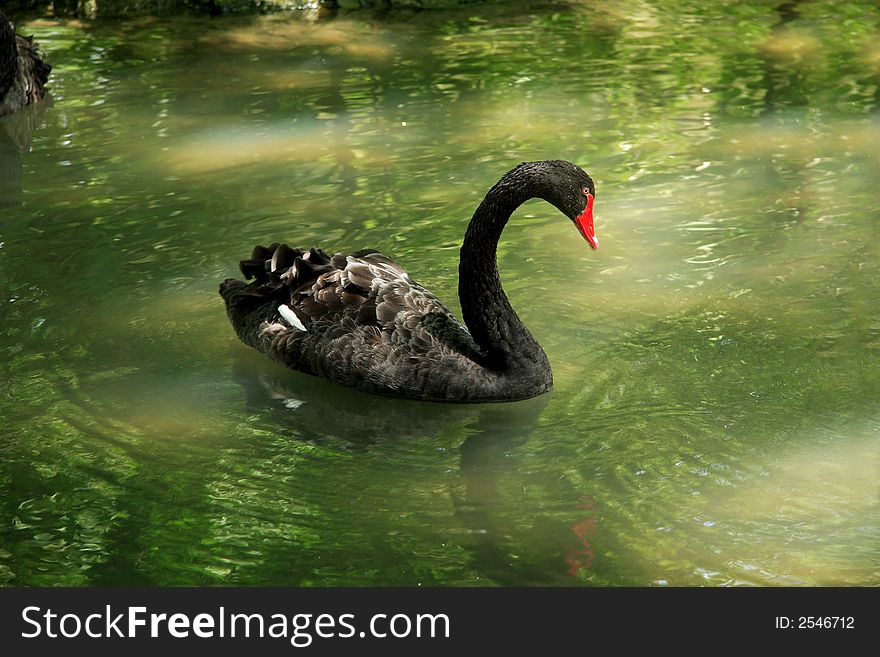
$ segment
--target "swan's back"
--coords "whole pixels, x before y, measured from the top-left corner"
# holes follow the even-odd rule
[[[371,393],[438,401],[493,401],[498,375],[480,366],[481,353],[468,332],[440,300],[415,282],[398,263],[371,249],[350,254],[329,255],[319,249],[293,249],[282,243],[267,247],[255,247],[252,258],[241,262],[242,272],[252,283],[229,279],[220,286],[230,319],[240,339],[288,367]]]

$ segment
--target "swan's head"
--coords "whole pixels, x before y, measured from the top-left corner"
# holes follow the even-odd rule
[[[519,202],[525,199],[539,197],[552,204],[571,220],[594,251],[599,246],[595,234],[593,215],[593,205],[595,194],[595,186],[592,178],[577,165],[561,160],[544,161],[523,163],[507,173],[493,190],[503,191],[512,188],[520,190]]]
[[[566,161],[555,160],[542,163],[547,171],[546,183],[549,189],[543,198],[552,204],[571,220],[594,251],[598,248],[598,241],[595,235],[593,215],[593,206],[595,195],[595,184],[591,177],[578,166]]]

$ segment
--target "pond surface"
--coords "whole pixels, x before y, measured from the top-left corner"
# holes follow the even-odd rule
[[[703,3],[596,0],[557,5],[513,3],[449,13],[352,14],[318,20],[313,13],[221,19],[191,17],[93,22],[46,18],[17,21],[23,33],[35,34],[53,68],[51,104],[0,122],[0,505],[0,583],[19,585],[880,585],[880,8],[873,2]],[[277,240],[341,251],[378,246],[457,310],[457,250],[468,219],[489,186],[519,161],[552,158],[574,160],[596,178],[598,253],[553,208],[535,201],[517,211],[502,240],[498,261],[509,297],[554,364],[555,389],[543,398],[513,404],[460,406],[377,399],[285,370],[237,342],[216,289],[254,245]]]

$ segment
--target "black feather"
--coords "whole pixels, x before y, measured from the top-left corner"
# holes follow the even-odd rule
[[[32,36],[25,37],[16,34],[10,21],[0,8],[0,116],[14,112],[29,104],[38,103],[46,93],[45,87],[52,67],[42,60]]]
[[[265,260],[261,259],[240,260],[240,269],[246,280],[263,277],[265,274]]]
[[[269,268],[270,273],[276,274],[291,267],[302,253],[302,251],[291,249],[287,244],[280,244],[275,250],[272,256]]]

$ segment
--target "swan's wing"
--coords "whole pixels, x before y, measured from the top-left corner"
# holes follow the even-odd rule
[[[469,331],[463,326],[461,322],[450,313],[446,312],[429,313],[424,316],[420,326],[438,342],[478,363],[482,361],[484,357],[483,353],[474,341]]]
[[[337,254],[330,256],[319,249],[301,250],[273,243],[270,247],[256,247],[253,258],[240,264],[245,277],[256,276],[258,282],[250,287],[253,293],[274,298],[284,303],[295,316],[287,320],[290,325],[306,332],[313,330],[335,333],[333,327],[376,332],[402,349],[416,353],[424,352],[437,347],[466,356],[472,360],[480,360],[481,353],[467,330],[437,297],[415,282],[399,264],[375,250],[367,249],[349,255]],[[282,316],[287,319],[286,310],[282,308]]]

